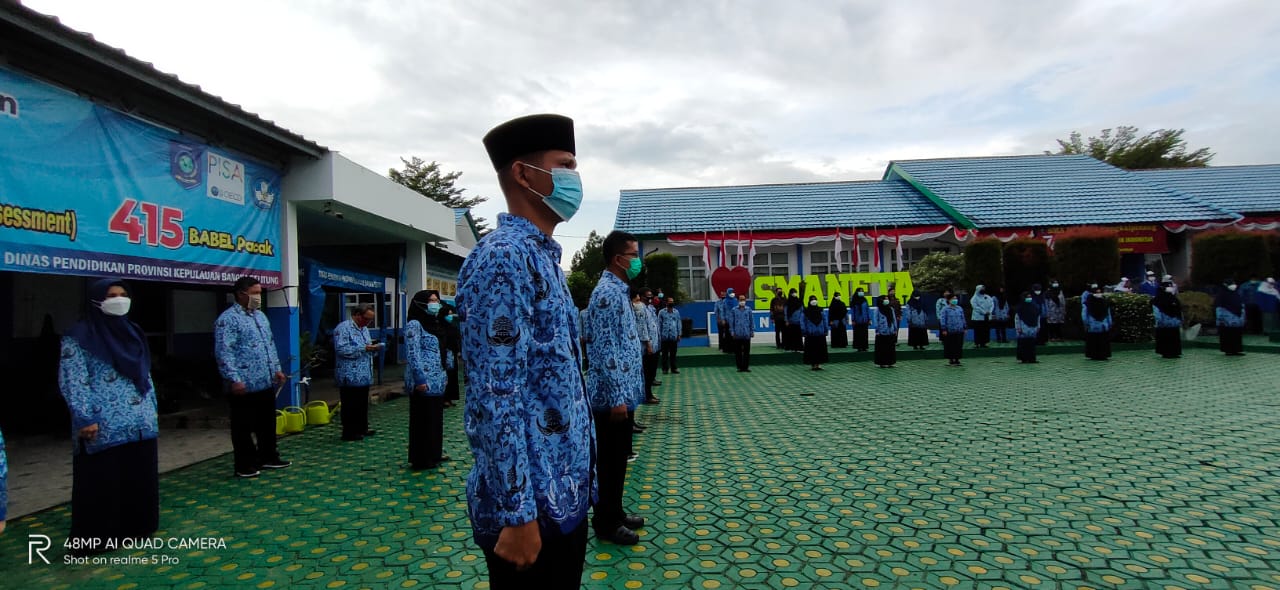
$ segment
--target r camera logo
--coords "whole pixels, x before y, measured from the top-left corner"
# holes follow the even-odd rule
[[[29,565],[33,564],[36,557],[43,561],[44,564],[50,564],[49,560],[45,557],[44,552],[52,547],[52,543],[49,536],[37,534],[29,534],[29,538],[28,561]]]

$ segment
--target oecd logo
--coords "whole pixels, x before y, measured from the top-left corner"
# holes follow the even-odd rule
[[[170,141],[170,162],[171,174],[175,181],[185,189],[191,189],[203,184],[203,167],[199,165],[203,158],[203,150],[195,146]]]
[[[267,179],[263,178],[257,178],[254,182],[254,203],[260,208],[264,210],[270,210],[273,206],[277,198],[277,191],[273,189],[271,182]]]

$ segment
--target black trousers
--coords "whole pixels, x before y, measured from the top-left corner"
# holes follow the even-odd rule
[[[1049,339],[1058,340],[1062,340],[1062,328],[1063,324],[1059,323],[1045,323],[1045,330],[1041,330],[1038,334],[1036,342],[1042,344]]]
[[[517,571],[514,565],[497,556],[491,549],[484,549],[489,575],[490,588],[494,590],[517,589],[528,589],[575,590],[581,587],[581,577],[584,567],[587,538],[587,525],[585,521],[570,534],[551,534],[545,529],[541,531],[542,546],[534,565],[523,571]]]
[[[735,355],[735,360],[738,371],[749,369],[751,340],[750,338],[735,338],[733,341],[733,347]]]
[[[986,320],[975,320],[971,322],[974,334],[973,341],[976,346],[984,346],[990,342],[991,330],[990,322]]]
[[[1244,327],[1227,327],[1219,326],[1218,330],[1220,343],[1220,351],[1226,354],[1236,355],[1243,352],[1243,339]]]
[[[444,394],[444,400],[449,401],[457,401],[460,399],[459,394],[459,374],[457,368],[453,369],[446,369],[446,377],[447,375],[446,388]],[[452,355],[452,352],[446,353]],[[457,366],[455,362],[455,367]]]
[[[595,529],[611,532],[617,528],[626,514],[622,503],[627,465],[627,455],[631,452],[632,429],[630,421],[612,422],[610,412],[595,411],[593,416],[597,437],[597,462],[596,466],[599,500],[594,507],[593,525]]]
[[[944,348],[944,356],[949,360],[958,362],[962,357],[963,344],[964,340],[964,331],[950,331],[946,335],[941,337]]]
[[[342,439],[347,440],[360,440],[369,429],[368,424],[368,403],[369,385],[360,387],[339,387],[340,399],[342,406]]]
[[[429,396],[410,393],[408,452],[411,468],[416,469],[435,468],[443,454],[443,406],[445,398],[441,396]]]
[[[658,363],[658,353],[648,353],[648,348],[645,343],[641,343],[642,349],[642,365],[644,373],[645,391],[645,400],[653,398],[652,388],[656,378]]]
[[[279,462],[276,429],[275,398],[273,389],[268,389],[239,395],[229,394],[230,426],[234,457],[234,470],[241,473],[248,473],[259,470],[263,464]]]
[[[73,457],[72,507],[70,538],[86,540],[97,539],[103,544],[109,539],[140,538],[149,537],[157,530],[159,519],[158,450],[156,438],[117,446],[89,455],[82,450]],[[74,555],[102,552],[105,548],[100,544],[96,551],[71,551]]]
[[[676,359],[679,340],[663,340],[661,343],[661,349],[660,353],[661,359],[661,367],[664,374],[670,371],[678,371]]]
[[[727,324],[721,322],[717,322],[718,328],[717,332],[718,340],[718,349],[723,352],[729,352],[729,343],[731,338],[727,337]]]
[[[773,314],[771,317],[771,321],[774,327],[775,339],[775,346],[781,349],[784,345],[785,316],[781,314]]]

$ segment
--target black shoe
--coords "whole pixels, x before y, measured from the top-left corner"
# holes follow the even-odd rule
[[[655,380],[652,385],[655,386],[661,386],[663,382]]]
[[[645,429],[644,427],[636,426],[632,425],[632,433],[639,434],[637,433],[642,433],[646,430]]]
[[[674,369],[670,372],[673,374],[679,374],[681,373],[677,370]]]
[[[238,478],[246,479],[259,477],[261,471],[255,470],[251,471],[236,471],[234,475]]]
[[[633,452],[628,455],[627,459],[627,463],[631,463],[638,459],[638,453]]]
[[[364,436],[368,437],[369,436],[373,436],[377,434],[377,431],[372,429],[368,429],[364,434]]]
[[[443,454],[445,455],[441,455],[437,460],[437,463],[444,463],[449,462],[452,460],[450,456],[446,454]]]
[[[277,460],[277,461],[265,463],[261,466],[264,469],[284,469],[289,467],[292,465],[291,461]]]
[[[633,530],[633,531],[644,527],[645,521],[644,517],[632,516],[625,516],[622,520],[622,525],[627,528]]]
[[[655,397],[651,397],[653,398],[646,399],[643,403],[643,404],[648,405],[656,405],[660,403],[659,399]]]
[[[363,436],[342,436],[341,440],[349,442],[358,442],[363,440]]]
[[[749,368],[741,370],[744,372],[746,372],[748,373],[752,371]]]
[[[610,532],[606,531],[596,530],[596,535],[598,539],[615,544],[625,546],[636,545],[639,541],[638,535],[630,529],[619,524],[616,529]]]

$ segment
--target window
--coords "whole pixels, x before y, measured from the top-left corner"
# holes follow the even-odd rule
[[[951,249],[947,247],[916,247],[908,248],[903,246],[903,263],[901,269],[904,271],[909,270],[913,264],[919,261],[929,254],[939,252],[946,253],[950,253]],[[897,270],[896,260],[896,248],[888,248],[886,251],[886,261],[894,264],[886,264],[886,269],[890,269]]]
[[[705,301],[711,298],[709,285],[702,256],[698,255],[677,256],[678,266],[678,278],[682,288],[693,301]]]
[[[788,254],[784,252],[772,252],[768,253],[757,253],[752,261],[753,267],[752,272],[752,276],[775,276],[788,277],[790,274],[790,268]]]
[[[344,312],[342,320],[350,319],[355,309],[361,306],[367,305],[371,305],[375,314],[374,322],[368,326],[371,329],[375,329],[380,325],[379,318],[382,314],[381,312],[382,306],[378,303],[384,298],[378,296],[381,294],[367,293],[343,293],[343,306]]]

